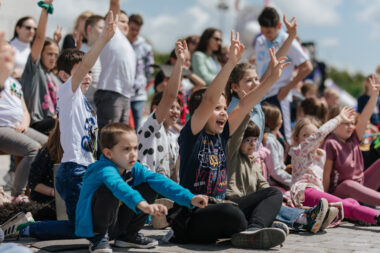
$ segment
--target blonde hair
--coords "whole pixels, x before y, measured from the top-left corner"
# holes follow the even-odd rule
[[[305,117],[297,121],[293,129],[292,136],[293,139],[299,138],[298,137],[301,131],[305,126],[309,125],[313,125],[317,127],[318,128],[320,128],[321,124],[316,118],[312,117]]]
[[[75,25],[74,30],[77,30],[79,26],[81,20],[85,21],[91,16],[95,14],[91,11],[85,11],[81,13],[77,18],[75,22]]]
[[[339,91],[337,89],[333,88],[326,88],[324,91],[324,97],[326,97],[326,98],[331,96],[333,95],[337,95],[335,96],[339,97]]]

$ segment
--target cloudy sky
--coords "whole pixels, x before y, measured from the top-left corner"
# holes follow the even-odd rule
[[[346,69],[350,71],[360,71],[366,74],[374,71],[376,66],[380,63],[380,0],[269,0],[270,4],[280,9],[282,13],[286,13],[288,17],[295,16],[299,24],[299,35],[302,41],[314,41],[317,46],[317,57],[341,69]],[[225,41],[228,41],[228,31],[235,26],[236,11],[234,9],[234,0],[224,0],[231,7],[221,15],[216,7],[220,0],[122,0],[122,8],[129,14],[138,13],[144,17],[145,23],[141,33],[151,42],[156,50],[162,52],[169,52],[177,38],[192,34],[200,34],[204,28],[211,26],[223,29]],[[61,24],[65,28],[64,32],[71,32],[75,18],[82,10],[91,10],[98,14],[105,14],[109,5],[108,0],[54,0],[55,12],[49,20],[49,34],[53,31],[57,24]],[[264,0],[240,0],[240,6],[244,9],[252,5],[262,7]],[[31,11],[31,15],[36,16],[38,9]],[[3,0],[3,2],[10,1],[19,1],[17,0]]]

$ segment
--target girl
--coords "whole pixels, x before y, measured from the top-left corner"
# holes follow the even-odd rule
[[[300,108],[299,106],[297,114],[298,112],[297,118],[300,119],[306,116],[312,116],[317,118],[320,122],[324,123],[327,121],[328,113],[328,108],[327,103],[315,97],[311,97],[313,98],[308,98],[304,100],[300,103]]]
[[[380,205],[380,193],[376,191],[380,188],[380,182],[378,179],[380,176],[380,158],[375,162],[364,172],[364,167],[363,156],[360,149],[360,144],[362,140],[369,120],[373,112],[377,102],[380,88],[380,84],[375,84],[375,79],[373,75],[369,80],[369,91],[370,97],[362,112],[359,116],[356,123],[352,120],[339,125],[326,140],[322,147],[326,150],[327,161],[325,165],[323,178],[324,190],[329,192],[342,198],[351,197],[362,203],[375,206]],[[330,112],[330,118],[338,114],[342,110],[336,106]]]
[[[373,224],[378,224],[379,211],[373,209],[365,206],[361,206],[356,200],[350,198],[343,199],[324,192],[322,183],[323,169],[326,157],[325,151],[319,148],[320,143],[327,135],[341,124],[345,124],[350,123],[354,114],[354,110],[350,108],[344,108],[338,116],[330,120],[318,129],[320,123],[312,118],[304,118],[298,121],[294,127],[293,136],[294,146],[290,149],[289,153],[292,158],[292,179],[291,196],[293,201],[297,207],[308,206],[314,206],[321,198],[325,198],[329,202],[342,202],[345,217],[355,220],[359,220]],[[328,211],[331,212],[331,207]]]
[[[57,42],[49,38],[45,39],[46,29],[47,25],[48,13],[46,9],[42,8],[35,39],[32,45],[31,52],[28,58],[22,78],[22,86],[26,104],[31,116],[31,127],[43,133],[47,134],[53,129],[56,115],[56,107],[57,99],[56,94],[60,81],[51,71],[55,68],[57,59],[59,52],[59,48]],[[52,0],[45,0],[45,4],[52,4]]]

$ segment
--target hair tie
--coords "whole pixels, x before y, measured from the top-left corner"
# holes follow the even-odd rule
[[[52,5],[51,4],[47,4],[43,1],[39,1],[38,4],[39,7],[44,8],[45,8],[48,13],[49,14],[53,14],[54,9]]]

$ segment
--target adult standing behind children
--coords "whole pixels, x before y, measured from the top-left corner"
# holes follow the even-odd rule
[[[133,88],[133,92],[131,98],[131,106],[135,127],[137,129],[139,129],[144,112],[144,108],[147,98],[146,87],[151,78],[151,76],[153,73],[153,69],[150,65],[154,64],[153,51],[152,47],[143,37],[139,36],[141,28],[143,25],[143,18],[138,14],[132,14],[129,18],[129,28],[127,37],[133,48],[136,56],[136,74],[134,83]]]
[[[99,130],[107,124],[112,122],[129,123],[130,99],[133,93],[133,85],[135,81],[136,65],[136,56],[131,44],[126,37],[128,33],[128,17],[124,12],[120,12],[120,0],[110,0],[110,9],[115,15],[120,14],[120,19],[114,37],[109,41],[100,54],[101,66],[102,68],[99,80],[98,89],[95,94],[94,98],[97,111]]]
[[[289,92],[312,71],[312,65],[298,41],[293,40],[292,45],[288,52],[287,56],[291,64],[290,67],[286,68],[281,77],[267,93],[264,98],[268,102],[281,108],[283,120],[283,126],[280,130],[282,134],[284,134],[288,142],[291,143],[291,136],[290,101]],[[265,7],[261,13],[258,19],[261,29],[261,34],[257,39],[255,46],[257,71],[260,78],[264,74],[270,60],[268,49],[274,46],[277,52],[288,36],[281,28],[281,24],[279,15],[275,9],[271,7]],[[292,73],[296,66],[298,70],[296,77],[292,78]]]

